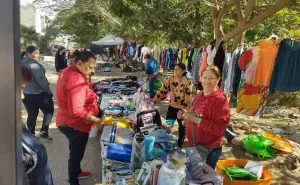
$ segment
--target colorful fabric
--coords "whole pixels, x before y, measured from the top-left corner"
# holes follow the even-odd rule
[[[239,85],[239,89],[237,93],[238,102],[237,107],[236,109],[237,113],[241,113],[248,116],[258,116],[261,114],[262,106],[266,103],[268,95],[268,87],[257,85],[256,86],[252,84],[247,83],[244,76],[244,71],[248,71],[247,67],[251,64],[251,58],[247,57],[253,51],[249,50],[248,49],[240,58],[240,68],[243,69],[243,74],[242,72],[241,80]]]
[[[273,70],[274,65],[278,50],[278,48],[277,46],[280,41],[278,40],[274,41],[270,40],[262,40],[260,41],[259,42],[259,46],[260,50],[259,59],[257,66],[252,84],[255,86],[260,85],[268,86],[270,85],[270,81]]]

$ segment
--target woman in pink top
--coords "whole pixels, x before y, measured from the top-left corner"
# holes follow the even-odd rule
[[[80,163],[83,158],[90,131],[93,125],[99,126],[103,125],[102,119],[97,117],[99,112],[97,101],[97,96],[92,89],[92,85],[89,80],[89,79],[95,70],[96,62],[94,54],[88,51],[77,51],[75,54],[74,64],[63,70],[60,75],[58,80],[56,92],[56,98],[59,109],[56,119],[56,124],[59,129],[69,140],[69,150],[70,150],[68,163],[69,179],[70,185],[79,185],[78,179],[83,178],[87,178],[92,174],[89,172],[85,172],[81,170]]]

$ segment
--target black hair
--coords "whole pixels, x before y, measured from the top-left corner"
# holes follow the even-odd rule
[[[22,65],[21,68],[21,74],[22,80],[27,81],[25,82],[30,82],[32,79],[32,73],[31,72],[26,66]]]
[[[88,62],[89,59],[93,59],[96,60],[96,57],[95,56],[92,52],[88,51],[81,51],[75,50],[74,53],[75,58],[75,62],[76,64],[79,60],[83,62],[83,63]]]
[[[26,51],[23,51],[21,54],[21,59],[24,59],[22,58],[26,55]]]
[[[27,53],[31,54],[35,51],[40,49],[39,48],[34,46],[28,46],[26,49],[26,55]]]
[[[56,55],[58,55],[61,51],[65,49],[64,47],[60,47],[57,52]]]
[[[174,66],[178,66],[181,70],[185,71],[186,69],[186,68],[185,64],[181,63],[178,63]],[[184,71],[183,76],[186,76],[187,72],[185,72]]]
[[[153,57],[149,54],[145,54],[144,59],[149,59]]]

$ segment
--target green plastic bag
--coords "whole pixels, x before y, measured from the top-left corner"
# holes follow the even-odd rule
[[[158,80],[154,83],[154,89],[160,89],[162,86],[162,82]]]
[[[234,166],[230,168],[221,168],[221,169],[224,173],[228,177],[230,181],[239,180],[244,180],[257,181],[258,179],[258,177],[250,172],[244,169],[237,166]]]
[[[246,138],[242,140],[242,142],[247,152],[251,154],[255,154],[258,155],[258,159],[271,158],[275,155],[276,151],[276,150],[269,148],[275,144],[270,140],[266,139],[264,136],[256,134],[251,134],[246,137]]]

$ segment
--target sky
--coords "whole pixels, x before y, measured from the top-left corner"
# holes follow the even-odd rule
[[[20,0],[21,5],[25,5],[27,3],[31,3],[35,0]]]

